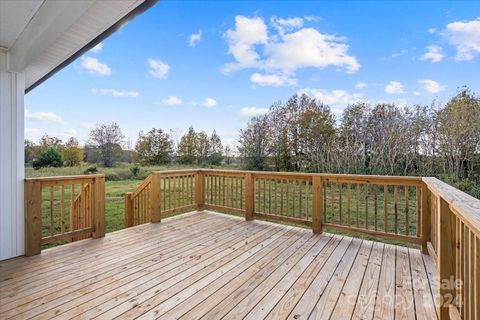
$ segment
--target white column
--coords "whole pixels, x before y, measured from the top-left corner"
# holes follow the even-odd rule
[[[0,260],[3,260],[24,254],[24,165],[24,99],[25,81],[23,72],[13,72],[8,70],[8,53],[2,52],[0,48]]]

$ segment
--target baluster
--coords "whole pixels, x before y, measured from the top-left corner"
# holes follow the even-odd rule
[[[384,231],[387,232],[388,232],[388,186],[386,185],[384,185]]]
[[[378,185],[375,185],[373,186],[374,190],[374,226],[376,232],[378,229]]]
[[[75,221],[75,202],[74,204],[75,185],[73,184],[71,185],[70,202],[70,230],[68,231],[73,231],[75,227],[74,225]]]
[[[336,185],[334,181],[330,181],[330,185],[331,201],[331,223],[335,224],[336,213],[335,212],[335,185]]]
[[[266,180],[264,177],[263,182],[263,212],[267,213],[266,206]]]
[[[53,236],[54,234],[54,198],[53,200],[54,194],[54,187],[52,186],[50,186],[50,194],[49,192],[50,200],[49,199],[50,207],[50,235]]]
[[[306,180],[305,186],[306,202],[305,217],[308,221],[309,217],[309,188],[310,180]]]
[[[268,185],[269,191],[268,190],[269,197],[269,199],[268,204],[269,202],[269,207],[268,211],[271,215],[272,211],[272,181],[270,178],[268,181]]]
[[[284,179],[281,179],[280,182],[280,214],[283,215],[284,215]]]
[[[297,184],[299,192],[299,198],[298,196],[299,202],[299,218],[302,218],[303,214],[302,207],[303,198],[302,191],[303,188],[302,187],[303,182],[304,181],[300,180],[296,182],[298,183]]]
[[[360,193],[360,187],[358,183],[356,185],[356,227],[359,228],[359,207],[360,207],[359,203]]]
[[[61,234],[64,234],[65,230],[65,187],[62,183],[61,188]]]
[[[290,215],[287,213],[289,213],[290,205],[289,196],[290,198],[289,193],[289,189],[290,181],[287,177],[286,182],[286,215]]]
[[[405,222],[406,226],[405,229],[405,233],[408,237],[409,233],[409,193],[408,186],[406,186],[404,187],[405,199]]]
[[[278,192],[277,189],[278,180],[276,179],[273,180],[274,184],[274,196],[275,210],[275,214],[278,214],[278,205],[277,200],[278,202],[277,193]]]
[[[364,184],[365,196],[365,229],[368,230],[369,228],[369,186],[368,184]]]
[[[351,185],[349,182],[347,185],[347,214],[348,226],[351,226]]]
[[[339,191],[338,203],[339,213],[339,224],[341,225],[343,224],[342,209],[342,197],[343,189],[343,185],[340,181],[340,183],[338,183]]]
[[[395,221],[394,228],[395,234],[398,234],[398,186],[395,185],[394,188],[394,213]]]

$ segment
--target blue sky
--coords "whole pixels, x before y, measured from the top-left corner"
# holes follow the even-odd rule
[[[140,130],[147,131],[153,127],[172,130],[177,140],[190,127],[210,132],[215,128],[227,144],[234,144],[240,128],[244,127],[249,116],[262,113],[275,101],[284,101],[293,94],[304,92],[329,104],[338,117],[347,104],[359,101],[410,104],[429,104],[435,99],[441,103],[454,95],[458,87],[465,85],[480,94],[480,2],[377,1],[363,2],[212,1],[208,2],[164,0],[114,34],[94,50],[89,52],[29,93],[25,98],[26,118],[26,139],[36,140],[44,133],[64,138],[74,136],[82,143],[86,141],[90,128],[97,122],[118,122],[127,138],[134,144]]]

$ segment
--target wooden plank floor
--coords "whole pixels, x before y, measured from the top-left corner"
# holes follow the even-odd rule
[[[430,261],[417,250],[333,234],[314,235],[310,230],[259,221],[246,222],[240,218],[208,212],[196,212],[164,220],[159,224],[147,224],[109,234],[103,239],[89,239],[45,250],[41,255],[0,262],[0,319],[194,319],[424,319],[437,319],[431,288],[435,272]]]

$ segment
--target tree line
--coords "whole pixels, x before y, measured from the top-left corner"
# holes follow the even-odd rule
[[[82,147],[76,138],[72,137],[65,142],[58,138],[44,134],[37,143],[25,140],[25,162],[32,165],[36,169],[44,167],[78,166],[83,162],[100,164],[106,167],[111,167],[120,162],[133,162],[143,165],[163,165],[173,163],[177,163],[189,165],[219,165],[223,163],[230,163],[232,156],[232,152],[229,146],[224,147],[220,137],[215,130],[209,135],[205,131],[196,132],[192,127],[183,135],[178,143],[174,142],[173,135],[161,129],[153,128],[145,133],[141,131],[133,150],[125,150],[125,137],[120,127],[117,123],[98,124],[91,130],[87,143]]]
[[[356,103],[348,106],[337,120],[329,106],[306,95],[294,95],[284,103],[276,101],[265,115],[254,117],[240,133],[238,152],[244,167],[251,170],[295,171],[362,174],[405,175],[435,176],[444,175],[458,179],[468,179],[476,182],[480,181],[480,97],[466,88],[461,88],[456,95],[443,105],[438,105],[435,101],[430,105],[401,106],[397,104],[381,103],[374,104],[364,103]]]

